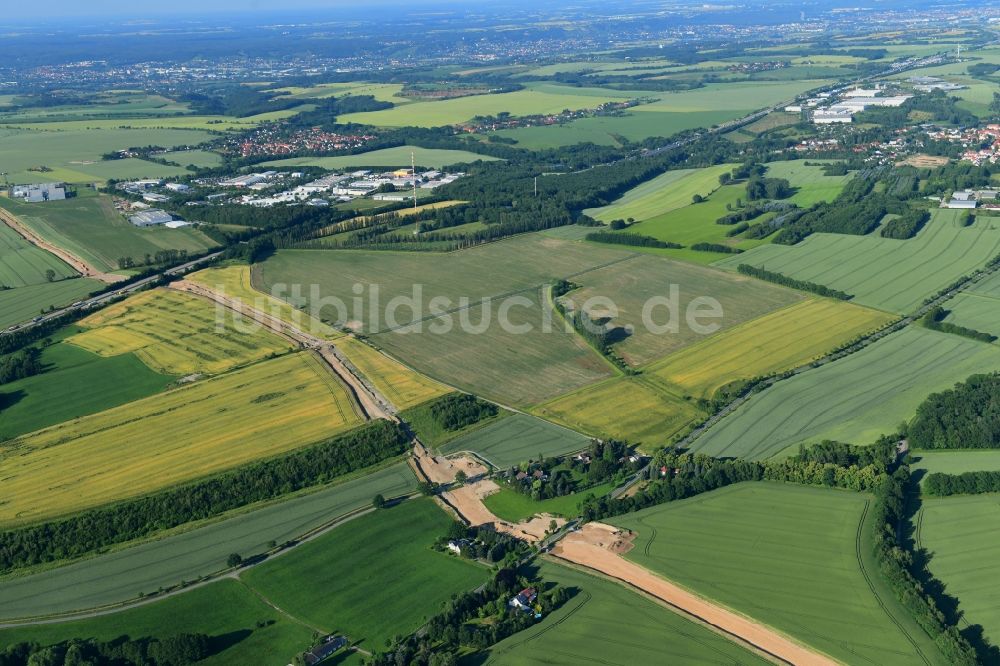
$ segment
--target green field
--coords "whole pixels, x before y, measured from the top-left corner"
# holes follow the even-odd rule
[[[118,270],[118,259],[130,255],[140,265],[146,254],[154,255],[157,251],[170,249],[200,252],[216,247],[216,243],[193,227],[173,228],[137,228],[114,209],[111,198],[106,196],[81,196],[70,199],[36,204],[29,204],[0,197],[0,205],[20,218],[22,222],[45,239],[90,263],[101,270],[112,271]]]
[[[912,468],[915,472],[919,470],[928,473],[960,474],[972,471],[1000,471],[1000,451],[971,449],[969,450],[934,451],[919,450],[911,452],[910,463]]]
[[[802,296],[794,291],[745,277],[709,268],[652,256],[642,255],[628,261],[590,271],[572,280],[583,287],[569,293],[565,298],[577,308],[583,308],[591,313],[611,317],[610,324],[633,332],[615,346],[615,350],[631,365],[640,366],[702,340],[710,335],[800,301]],[[721,316],[688,317],[689,312],[709,312],[711,303],[700,299],[713,298],[721,308]],[[647,327],[644,316],[649,304],[658,298],[664,303],[647,312],[654,328]],[[676,309],[666,305],[675,286],[678,296]],[[610,300],[618,314],[596,300],[588,307],[588,301],[601,298]],[[676,325],[676,330],[666,329],[671,324]]]
[[[590,444],[590,438],[573,431],[525,414],[516,413],[451,441],[441,448],[441,453],[448,454],[463,451],[471,451],[482,457],[498,468],[505,468],[531,459],[536,461],[541,457],[557,456],[584,449]]]
[[[158,145],[166,148],[199,144],[212,137],[210,133],[191,129],[88,129],[95,121],[81,121],[81,126],[72,128],[60,123],[45,124],[41,129],[58,131],[37,131],[14,129],[0,129],[0,151],[4,156],[4,168],[11,183],[29,183],[63,181],[73,183],[87,183],[104,178],[92,174],[90,169],[103,167],[98,164],[102,154],[134,146]],[[41,172],[28,170],[44,166],[51,171]],[[152,164],[151,169],[164,169],[161,165]],[[112,124],[122,124],[123,121],[112,121]],[[130,124],[137,121],[124,121]]]
[[[686,588],[773,627],[845,663],[879,665],[920,663],[916,646],[931,664],[945,663],[932,642],[907,613],[881,578],[871,550],[870,499],[850,492],[762,482],[738,485],[610,520],[614,524],[638,532],[634,547],[625,557]]]
[[[41,359],[47,370],[41,374],[4,384],[0,390],[0,441],[73,419],[92,414],[152,395],[166,388],[175,378],[154,372],[133,354],[124,354],[110,358],[103,358],[66,342],[60,342],[44,348]]]
[[[818,283],[853,294],[857,303],[897,313],[911,312],[926,298],[963,276],[972,272],[1000,253],[1000,229],[988,218],[980,217],[969,227],[959,226],[960,210],[934,210],[931,220],[915,238],[907,240],[886,239],[876,235],[860,236],[821,233],[811,235],[796,246],[764,245],[740,255],[722,260],[715,265],[734,269],[744,263],[783,273],[794,278]]]
[[[580,504],[590,495],[598,497],[608,494],[614,489],[615,485],[611,483],[605,483],[564,496],[537,501],[524,494],[502,486],[499,491],[485,498],[483,503],[493,514],[504,520],[516,523],[528,519],[537,514],[544,513],[571,518],[578,515]]]
[[[719,187],[719,175],[732,171],[733,165],[719,165],[700,169],[685,169],[668,171],[630,190],[611,204],[598,208],[586,209],[584,213],[600,221],[608,222],[612,220],[633,218],[639,222],[691,204],[693,195],[707,196]]]
[[[325,630],[342,633],[368,650],[380,650],[391,636],[415,631],[455,593],[473,589],[490,576],[488,568],[431,549],[435,539],[446,534],[451,518],[428,498],[409,502],[361,517],[306,544],[277,559],[247,571],[242,578],[249,586],[292,615]]]
[[[371,506],[371,500],[377,493],[391,499],[411,492],[417,480],[406,464],[398,464],[379,471],[254,509],[199,527],[39,573],[0,581],[0,594],[4,599],[1,619],[70,612],[123,601],[219,571],[225,568],[228,555],[236,551],[245,558],[268,550],[268,541],[280,544],[298,537],[346,513]]]
[[[352,398],[325,365],[307,351],[267,361],[181,387],[168,392],[40,430],[14,440],[0,454],[0,470],[8,496],[0,508],[0,522],[9,525],[40,521],[126,498],[134,497],[323,440],[362,422]]]
[[[52,270],[54,281],[77,276],[77,272],[56,256],[31,244],[11,228],[0,222],[0,291],[49,282],[46,272]]]
[[[171,166],[136,158],[92,162],[92,164],[72,164],[73,170],[90,177],[92,181],[127,180],[147,178],[167,178],[185,175],[191,173],[183,166]]]
[[[931,393],[949,388],[972,374],[1000,369],[1000,348],[964,338],[911,326],[849,356],[779,383],[752,398],[698,439],[692,447],[700,453],[719,456],[736,456],[760,459],[794,451],[799,443],[812,443],[827,439],[858,444],[871,444],[878,436],[895,432],[901,422],[911,419],[920,403]]]
[[[567,603],[534,626],[496,644],[489,652],[490,658],[484,663],[490,666],[570,665],[596,663],[612,666],[633,666],[637,664],[668,664],[672,666],[739,665],[762,665],[771,663],[737,645],[727,638],[672,611],[621,585],[546,560],[539,569],[544,580],[574,589],[576,593]],[[664,640],[650,640],[659,635]]]
[[[413,146],[401,146],[352,155],[325,157],[305,157],[276,160],[263,163],[263,166],[277,166],[281,167],[310,166],[333,170],[349,167],[410,167],[412,153],[418,167],[440,168],[451,164],[480,161],[495,161],[497,158],[460,150],[430,149]]]
[[[966,290],[944,304],[943,307],[950,312],[944,321],[994,335],[1000,336],[1000,282],[1000,271],[975,286]]]
[[[995,494],[924,500],[918,518],[917,546],[928,549],[930,556],[929,568],[932,574],[944,584],[946,594],[958,600],[958,612],[962,614],[962,627],[981,624],[985,639],[995,646],[1000,638],[1000,607],[996,602],[1000,589],[1000,502]]]
[[[677,249],[634,248],[646,253],[680,259],[690,262],[707,264],[718,260],[722,255],[716,252],[694,250],[689,246],[700,242],[726,245],[745,250],[753,248],[768,242],[761,239],[744,239],[739,236],[729,238],[726,234],[732,227],[715,223],[717,219],[732,212],[729,207],[735,208],[739,200],[745,199],[745,186],[738,184],[719,187],[701,203],[693,204],[689,196],[685,201],[677,200],[680,207],[652,217],[627,229],[628,232],[646,235],[662,240],[681,244],[686,247]],[[761,220],[770,218],[772,214],[766,214]]]
[[[636,93],[594,88],[580,88],[543,83],[531,84],[529,88],[508,93],[477,95],[441,100],[416,102],[384,110],[354,113],[339,116],[338,121],[342,123],[356,123],[386,127],[416,126],[429,127],[458,124],[470,120],[475,116],[495,115],[505,111],[515,116],[559,113],[566,109],[575,110],[596,107],[606,102],[631,98]]]
[[[39,315],[40,311],[69,304],[103,288],[104,283],[91,279],[80,278],[63,280],[51,283],[45,283],[13,289],[0,290],[0,329],[25,322]]]
[[[207,666],[224,665],[240,666],[250,663],[290,663],[295,654],[309,648],[314,630],[291,620],[256,596],[238,581],[223,580],[147,606],[90,619],[0,630],[0,648],[23,641],[34,641],[44,644],[53,644],[75,638],[92,638],[108,642],[125,634],[132,638],[172,636],[181,633],[204,633],[213,637],[213,656],[197,663]]]
[[[786,179],[797,191],[794,195],[784,200],[795,204],[802,208],[807,208],[816,203],[823,201],[831,201],[837,197],[849,181],[853,178],[853,173],[841,176],[826,176],[820,166],[806,166],[806,160],[794,160],[768,163],[766,177]]]

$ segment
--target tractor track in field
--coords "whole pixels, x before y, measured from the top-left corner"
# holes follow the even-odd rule
[[[883,612],[911,645],[924,664],[931,666],[931,662],[923,652],[917,643],[902,624],[892,613],[879,594],[870,575],[865,566],[862,550],[862,536],[866,519],[870,508],[870,500],[866,499],[862,513],[855,536],[856,558],[858,565],[866,584]]]

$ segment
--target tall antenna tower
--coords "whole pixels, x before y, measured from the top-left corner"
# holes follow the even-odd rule
[[[536,175],[534,178],[534,196],[538,197],[537,196],[538,192],[537,186],[538,178]]]
[[[417,210],[417,187],[416,183],[415,160],[415,155],[414,151],[411,151],[411,181],[412,185],[413,195],[414,212],[418,211]]]
[[[957,47],[957,59],[961,60],[961,44],[958,44]]]

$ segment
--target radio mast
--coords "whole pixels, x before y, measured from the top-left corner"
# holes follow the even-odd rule
[[[411,150],[411,179],[413,194],[413,198],[414,212],[418,211],[417,210],[417,188],[416,184],[415,163],[415,152]]]

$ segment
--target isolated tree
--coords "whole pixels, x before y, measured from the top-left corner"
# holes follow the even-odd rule
[[[56,274],[54,270],[52,269],[47,269],[45,272],[45,277],[48,282],[52,282],[55,280]]]
[[[385,497],[381,494],[377,494],[373,499],[372,503],[375,509],[381,509],[385,508],[387,503]]]
[[[692,201],[695,205],[696,204],[702,203],[704,200],[704,196],[703,198],[701,194],[696,194],[692,196]]]
[[[464,485],[467,480],[467,475],[463,470],[459,470],[455,476],[455,481],[460,485]]]
[[[243,559],[241,555],[237,553],[231,553],[227,559],[227,566],[231,568],[240,566],[243,562]]]
[[[417,484],[417,488],[419,493],[425,496],[430,496],[435,494],[435,489],[434,485],[429,482],[424,481]]]

